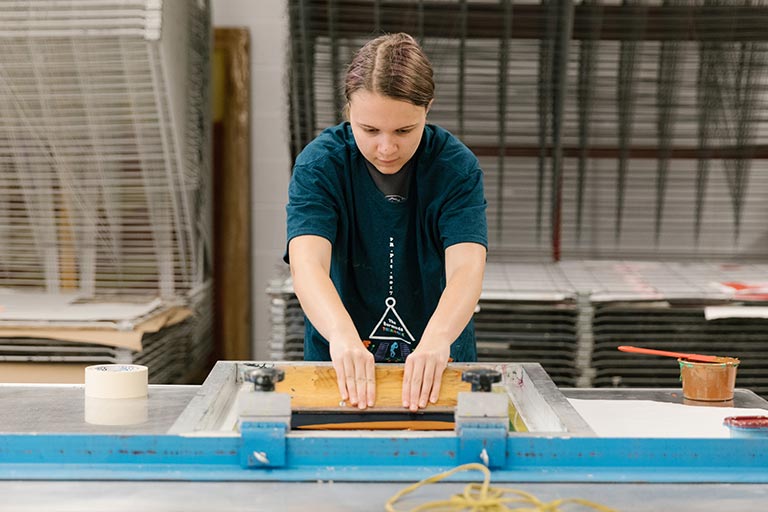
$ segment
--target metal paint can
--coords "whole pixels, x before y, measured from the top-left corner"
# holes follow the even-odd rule
[[[700,401],[724,401],[733,400],[737,368],[740,361],[736,358],[723,358],[722,362],[713,363],[701,362],[696,362],[684,359],[677,359],[680,366],[683,394],[686,399]]]
[[[768,437],[768,416],[732,416],[724,418],[723,425],[728,426],[732,438],[763,438]]]

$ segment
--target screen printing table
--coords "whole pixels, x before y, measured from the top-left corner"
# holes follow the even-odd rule
[[[499,461],[498,440],[491,432],[479,441],[471,425],[462,431],[285,430],[282,437],[272,430],[239,432],[236,408],[247,365],[271,363],[220,362],[202,386],[150,386],[142,423],[115,426],[87,423],[82,385],[1,385],[0,397],[0,510],[33,511],[108,510],[114,511],[293,510],[335,511],[382,510],[387,499],[409,484],[472,459],[476,446],[489,446],[494,486],[522,489],[545,501],[568,497],[586,498],[620,510],[763,510],[768,504],[768,444],[765,439],[601,438],[570,404],[569,399],[680,402],[679,390],[556,389],[539,365],[528,363],[493,364],[505,374],[502,387],[518,415],[526,418],[525,431],[504,433]],[[427,486],[399,505],[402,510],[463,491],[466,481],[480,481],[480,473],[465,473],[462,480]],[[738,390],[732,407],[768,410],[768,403],[747,390]],[[271,458],[271,467],[254,467],[242,457],[246,447],[264,451]],[[274,446],[285,450],[282,462],[274,458]],[[306,363],[274,363],[285,368],[302,367]]]

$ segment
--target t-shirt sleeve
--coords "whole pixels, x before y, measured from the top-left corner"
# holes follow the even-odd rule
[[[459,243],[472,242],[480,244],[488,248],[487,222],[486,215],[487,203],[484,195],[483,184],[483,175],[481,169],[476,169],[456,181],[451,187],[442,206],[438,224],[442,243],[444,249]]]
[[[293,238],[304,235],[316,235],[328,239],[331,243],[335,242],[338,218],[337,196],[334,192],[333,184],[328,175],[320,169],[310,166],[296,166],[289,185],[288,202],[286,207],[287,219],[287,245]],[[285,262],[289,264],[288,244],[283,258]]]

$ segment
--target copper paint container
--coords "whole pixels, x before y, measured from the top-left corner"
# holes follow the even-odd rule
[[[723,357],[721,362],[714,363],[696,362],[684,359],[677,359],[680,366],[683,394],[686,399],[700,401],[724,401],[733,400],[737,368],[740,362],[738,358]]]

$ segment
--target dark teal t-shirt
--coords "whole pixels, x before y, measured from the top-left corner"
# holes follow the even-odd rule
[[[378,362],[402,362],[417,345],[445,287],[445,248],[458,243],[473,242],[487,247],[486,202],[483,191],[482,173],[477,159],[468,148],[446,130],[427,124],[415,156],[408,198],[400,203],[389,202],[375,184],[357,147],[349,123],[344,123],[325,130],[303,150],[297,158],[289,188],[287,211],[287,241],[302,235],[317,235],[328,239],[332,245],[330,276],[360,335]],[[477,355],[473,324],[471,320],[451,347],[453,361],[476,361]],[[305,334],[305,360],[330,360],[328,343],[307,319]]]

